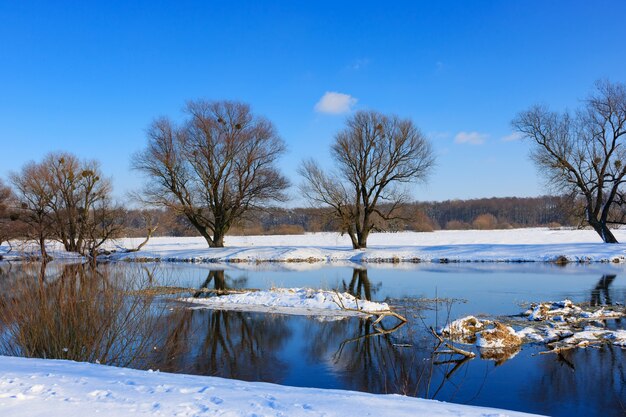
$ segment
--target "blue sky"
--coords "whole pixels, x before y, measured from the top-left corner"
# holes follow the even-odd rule
[[[620,21],[626,14],[625,1],[406,1],[389,2],[285,1],[281,2],[137,1],[0,1],[0,178],[53,150],[64,150],[101,161],[104,172],[113,177],[117,196],[140,186],[141,178],[129,168],[129,155],[145,146],[145,129],[156,116],[182,117],[181,109],[187,99],[240,99],[274,122],[290,149],[281,162],[282,169],[295,184],[300,181],[295,172],[301,160],[313,156],[329,167],[328,146],[352,110],[373,109],[410,118],[431,138],[438,158],[437,167],[427,185],[414,187],[414,197],[420,200],[539,195],[546,192],[528,156],[528,143],[509,139],[511,118],[534,103],[545,103],[558,110],[577,107],[598,78],[626,82],[625,26]],[[340,93],[328,106],[316,106],[328,92]]]

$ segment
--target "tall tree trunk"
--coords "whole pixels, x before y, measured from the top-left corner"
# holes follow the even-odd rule
[[[212,237],[205,228],[197,227],[196,228],[200,233],[201,235],[206,241],[209,246],[209,247],[213,247],[213,239]]]
[[[359,233],[358,234],[358,241],[359,249],[363,249],[367,248],[367,239],[369,235],[369,231],[366,227],[364,230]]]
[[[40,237],[39,241],[40,251],[41,258],[44,263],[48,261],[50,259],[48,256],[45,244],[45,239],[44,237]]]
[[[359,243],[358,240],[357,235],[354,231],[352,227],[351,226],[349,226],[347,232],[351,240],[352,245],[353,249],[360,249]]]
[[[600,221],[590,221],[589,223],[592,227],[599,235],[605,243],[619,243],[612,232],[607,225],[606,222]]]
[[[209,243],[211,247],[220,248],[224,247],[224,239],[225,231],[216,228],[214,232],[212,240],[212,243],[213,244]]]

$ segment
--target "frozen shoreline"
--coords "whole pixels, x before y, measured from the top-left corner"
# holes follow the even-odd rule
[[[345,263],[464,262],[626,262],[626,244],[603,244],[596,233],[590,230],[555,230],[544,228],[526,229],[479,231],[439,231],[428,233],[407,232],[391,233],[376,233],[371,235],[368,248],[363,250],[353,250],[350,245],[349,238],[335,233],[315,233],[299,235],[253,236],[227,236],[225,248],[209,248],[203,238],[194,237],[155,237],[139,252],[123,253],[123,249],[134,248],[143,240],[126,238],[109,245],[108,249],[114,252],[102,260],[147,262],[259,263],[263,262],[300,263]],[[24,252],[17,248],[6,255],[7,246],[2,246],[0,252],[6,260],[16,260],[24,257]],[[51,245],[50,252],[55,259],[69,259],[78,257],[60,250],[58,245]],[[626,242],[626,230],[615,230],[618,240]]]
[[[532,416],[528,414],[485,407],[470,406],[396,395],[383,395],[349,391],[291,387],[259,382],[247,382],[222,378],[144,371],[59,360],[30,359],[0,356],[0,414],[5,417],[22,416],[58,417],[71,415],[132,416],[177,416],[181,417],[223,415],[238,417],[255,415],[272,416],[346,416],[384,415],[403,416],[427,415],[434,417],[485,417],[489,416],[510,417]]]

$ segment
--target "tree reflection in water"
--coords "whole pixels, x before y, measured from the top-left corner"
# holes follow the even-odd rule
[[[154,365],[165,371],[182,372],[206,375],[214,375],[245,380],[280,381],[286,367],[277,356],[286,340],[292,335],[287,323],[289,318],[283,316],[203,309],[191,309],[182,307],[175,309],[161,324],[161,331],[167,336],[164,345],[153,356]],[[233,280],[226,276],[224,270],[211,270],[194,296],[205,295],[201,290],[212,286],[214,290],[224,290],[244,287],[246,278]]]
[[[207,275],[207,277],[204,282],[200,285],[199,289],[193,295],[193,297],[200,297],[206,294],[201,290],[206,289],[210,289],[211,283],[213,283],[213,290],[220,291],[232,289],[241,289],[246,287],[247,283],[247,277],[233,278],[226,275],[224,270],[211,270]]]
[[[591,292],[591,299],[590,304],[591,306],[612,305],[612,302],[609,288],[613,281],[614,281],[616,277],[615,273],[610,275],[603,275],[598,282],[595,287]],[[602,299],[604,296],[604,302]]]
[[[591,291],[591,295],[590,306],[613,306],[613,300],[610,287],[617,275],[613,274],[608,274],[602,276],[596,285]],[[618,319],[607,321],[607,327],[615,330],[621,328],[622,319]]]
[[[480,360],[458,361],[451,355],[432,355],[436,343],[427,326],[435,323],[438,310],[428,310],[433,306],[411,299],[390,300],[399,307],[398,311],[413,319],[410,323],[390,334],[379,333],[372,327],[372,319],[351,318],[339,321],[322,321],[318,319],[283,315],[196,309],[167,300],[173,310],[153,324],[156,336],[146,340],[154,341],[149,356],[137,359],[129,366],[226,377],[322,387],[334,387],[380,393],[397,393],[441,400],[518,409],[547,414],[596,415],[624,415],[626,350],[611,346],[573,350],[562,355],[533,355],[543,349],[543,345],[527,346],[514,358],[496,367],[493,361]],[[17,276],[38,284],[31,291],[42,285],[52,294],[66,294],[69,300],[94,299],[89,290],[119,287],[115,280],[89,277],[80,267],[50,266],[44,282],[37,281],[39,267],[0,264],[0,289],[9,289],[0,295],[0,308],[10,306],[13,299],[20,298]],[[584,298],[594,305],[622,302],[622,296],[614,275],[605,275],[584,285]],[[373,271],[360,268],[350,271],[338,289],[369,300],[381,292],[381,282],[372,282]],[[201,290],[206,289],[218,291],[247,287],[246,278],[234,279],[223,271],[209,271],[193,294],[199,296],[216,296]],[[86,321],[69,321],[73,333],[88,341],[96,320],[111,320],[105,309],[97,308],[98,302],[75,306],[89,315]],[[43,304],[37,317],[24,316],[29,325],[45,318]],[[44,345],[30,338],[28,347],[38,349]],[[55,323],[66,323],[69,319],[57,313]],[[67,338],[60,338],[54,346],[67,347]],[[7,327],[5,316],[0,318],[0,327]],[[118,267],[128,274],[131,269],[125,265]],[[383,322],[384,329],[392,327],[395,323]],[[32,302],[21,298],[22,307]],[[63,326],[51,327],[63,331]],[[423,324],[417,316],[425,317]]]
[[[342,283],[343,291],[347,292],[357,298],[372,301],[372,294],[377,292],[380,289],[381,283],[375,284],[373,288],[368,276],[368,271],[364,268],[354,268],[353,270],[351,279],[347,284],[345,280]]]
[[[444,386],[458,370],[465,366],[466,361],[445,360],[442,367],[436,365],[433,355],[435,344],[429,333],[416,322],[387,333],[395,324],[382,324],[383,332],[375,331],[372,318],[362,319],[353,318],[345,321],[326,322],[320,323],[308,322],[306,333],[310,335],[311,342],[307,349],[307,356],[311,362],[327,362],[330,357],[334,372],[338,374],[346,388],[363,391],[381,393],[397,393],[407,395],[435,398]],[[348,284],[344,281],[343,289],[358,298],[370,300],[381,284],[372,285],[366,269],[355,268]],[[443,372],[434,368],[442,368]]]
[[[534,358],[538,363],[533,364],[541,369],[537,379],[525,385],[529,391],[528,395],[536,402],[542,404],[544,413],[550,414],[573,415],[589,415],[596,414],[598,410],[603,410],[603,416],[626,416],[626,350],[612,345],[606,345],[599,349],[589,348],[566,351],[560,357],[555,355],[542,355]],[[586,401],[566,401],[571,398],[584,398]],[[554,399],[562,399],[557,404]]]

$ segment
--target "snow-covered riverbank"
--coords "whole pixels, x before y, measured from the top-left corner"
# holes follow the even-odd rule
[[[220,378],[142,371],[66,361],[0,357],[0,413],[3,417],[24,416],[36,417],[85,416],[198,416],[306,416],[393,416],[470,417],[505,416],[518,417],[531,415],[522,413],[489,408],[468,406],[396,395],[378,395],[348,391],[289,387],[265,383],[253,383]]]
[[[604,244],[593,230],[555,230],[544,228],[483,231],[438,231],[430,233],[405,232],[372,234],[366,250],[352,250],[348,237],[335,233],[316,233],[300,235],[258,236],[228,236],[225,241],[226,248],[209,248],[203,238],[160,237],[152,239],[141,251],[123,254],[122,249],[136,247],[143,239],[123,239],[110,245],[108,249],[119,251],[108,256],[109,260],[191,262],[309,262],[313,263],[410,262],[552,262],[559,261],[582,262],[626,262],[626,244]],[[11,253],[4,255],[4,259],[18,259],[25,254],[16,247]],[[51,247],[51,255],[57,259],[67,258],[68,254]],[[626,242],[626,230],[618,230],[614,233],[619,241]],[[8,249],[4,246],[0,248],[0,255]]]
[[[433,262],[550,262],[565,258],[570,261],[598,262],[619,261],[623,262],[626,256],[626,244],[610,245],[602,243],[596,233],[590,230],[552,230],[544,228],[529,229],[478,231],[438,231],[430,233],[403,232],[399,233],[373,233],[368,242],[369,247],[364,250],[352,250],[348,236],[332,233],[322,233],[280,236],[227,236],[225,248],[209,249],[202,238],[155,238],[141,252],[114,255],[112,259],[154,259],[174,261],[217,262]],[[128,239],[120,243],[125,247],[132,247],[138,240]],[[626,243],[626,230],[616,232],[618,238]]]

